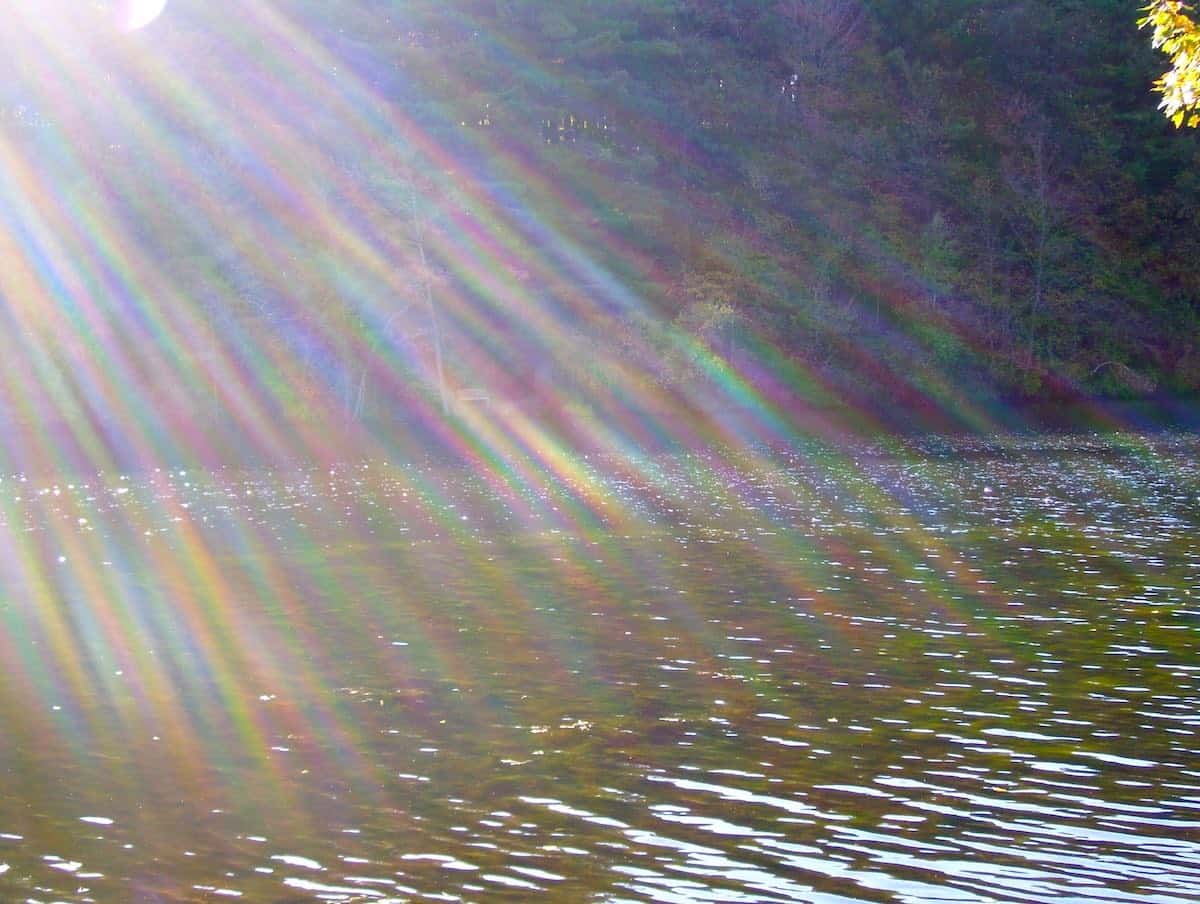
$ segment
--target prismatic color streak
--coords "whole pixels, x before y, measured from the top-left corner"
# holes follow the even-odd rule
[[[666,268],[634,246],[594,228],[591,248],[573,225],[606,200],[600,179],[558,184],[531,151],[479,130],[451,144],[414,112],[421,100],[415,79],[406,97],[382,99],[306,26],[268,3],[244,4],[238,16],[181,21],[170,43],[171,11],[160,1],[126,5],[124,45],[56,36],[48,18],[0,38],[0,48],[37,75],[29,107],[45,111],[38,153],[0,134],[0,342],[4,419],[0,491],[2,592],[0,655],[10,677],[2,692],[49,715],[24,729],[23,748],[81,753],[130,737],[130,758],[114,779],[134,795],[144,764],[168,749],[180,795],[235,807],[240,781],[265,781],[280,812],[304,812],[288,779],[288,738],[379,792],[388,777],[373,775],[363,733],[326,678],[336,669],[309,608],[352,587],[315,516],[283,537],[299,560],[281,559],[275,526],[255,515],[253,485],[226,474],[209,488],[225,529],[197,519],[188,467],[220,462],[218,435],[236,435],[252,458],[320,466],[311,491],[332,501],[359,461],[397,461],[423,448],[402,434],[353,424],[330,436],[319,415],[345,408],[359,384],[405,404],[413,429],[510,510],[517,526],[585,538],[558,568],[580,600],[603,586],[621,538],[655,530],[668,514],[632,505],[622,486],[660,500],[672,492],[645,448],[692,454],[698,479],[721,488],[719,501],[760,532],[760,568],[797,597],[819,591],[812,574],[788,566],[813,551],[915,578],[920,564],[954,562],[961,551],[934,537],[852,458],[829,452],[828,471],[839,479],[825,507],[863,505],[910,540],[871,555],[757,513],[755,498],[732,474],[788,486],[764,446],[795,444],[805,433],[790,416],[789,398],[837,400],[838,390],[786,356],[767,334],[746,336],[736,356],[669,323],[658,323],[659,346],[631,332],[623,355],[598,347],[593,337],[659,316],[648,294],[668,294]],[[483,628],[515,620],[543,645],[551,673],[563,672],[571,644],[545,615],[544,595],[503,552],[473,542],[453,486],[416,473],[387,500],[461,556],[454,566],[480,575],[505,604]],[[454,346],[450,388],[490,387],[513,340],[556,372],[603,369],[606,383],[542,383],[540,406],[572,424],[571,437],[522,404],[445,411],[429,377],[428,355],[404,332],[401,313],[424,310],[426,289]],[[445,566],[432,551],[395,546],[367,558],[387,578],[401,558],[407,567],[394,598],[361,600],[362,623],[386,623],[397,607],[413,614],[409,643],[441,679],[469,679],[474,669],[440,606]],[[860,352],[862,371],[921,400],[951,423],[987,428],[993,417],[949,382],[915,385],[899,366]],[[983,578],[938,565],[921,590],[936,609],[955,611],[967,597],[1001,607]],[[690,361],[701,389],[667,390],[653,368],[663,353]],[[946,315],[929,327],[970,354],[978,340]],[[207,386],[226,423],[218,430],[192,408],[195,386]],[[882,285],[872,300],[900,320],[910,315],[906,294]],[[711,655],[718,638],[686,618],[685,642]],[[340,542],[370,549],[371,531],[356,522]],[[122,145],[137,146],[144,173],[121,170]],[[392,664],[395,693],[415,681],[411,663]],[[352,375],[313,365],[334,357],[362,363]],[[864,409],[841,417],[861,433],[877,427]],[[811,228],[836,234],[854,227],[815,216]],[[770,248],[770,239],[748,227],[743,246]],[[265,310],[276,319],[269,331],[245,324]],[[876,253],[902,275],[906,264],[882,246]],[[727,265],[751,283],[756,274],[732,257]],[[514,67],[532,66],[511,46],[503,49]],[[705,512],[672,512],[698,524]],[[348,161],[341,148],[371,149]],[[307,404],[318,417],[292,416]]]

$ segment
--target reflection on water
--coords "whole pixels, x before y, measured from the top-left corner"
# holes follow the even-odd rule
[[[1192,436],[1153,440],[1048,440],[835,454],[814,450],[735,460],[714,455],[592,461],[577,485],[551,490],[434,467],[381,465],[287,474],[170,473],[58,483],[8,476],[0,484],[0,650],[6,671],[0,687],[0,898],[17,901],[407,901],[411,900],[1192,902],[1200,885],[1200,475]]]

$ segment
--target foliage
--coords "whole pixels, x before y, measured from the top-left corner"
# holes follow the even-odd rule
[[[1139,26],[1152,30],[1152,46],[1168,55],[1171,64],[1170,69],[1156,80],[1154,87],[1163,97],[1160,107],[1168,118],[1177,126],[1195,127],[1200,125],[1200,26],[1192,17],[1193,7],[1178,0],[1156,0],[1144,8],[1145,15],[1139,22]]]
[[[83,221],[119,225],[171,293],[199,312],[196,323],[167,325],[204,343],[176,367],[176,382],[205,406],[252,412],[243,396],[261,386],[283,407],[368,411],[427,404],[485,374],[521,393],[574,385],[580,394],[694,387],[739,367],[748,381],[856,392],[878,405],[962,387],[997,396],[1200,390],[1200,156],[1195,141],[1166,129],[1146,89],[1161,59],[1129,22],[1128,0],[804,0],[397,0],[363,5],[281,0],[244,19],[231,40],[210,4],[179,0],[177,25],[155,36],[153,66],[133,43],[105,42],[107,69],[73,104],[12,78],[0,91],[3,144],[35,198],[58,198]],[[34,335],[55,336],[69,317],[122,336],[141,370],[155,373],[156,324],[130,317],[98,252],[50,205],[36,205],[72,260],[98,261],[82,287],[103,313],[40,305]],[[1158,45],[1190,65],[1196,59],[1189,8],[1164,1],[1147,7],[1144,24],[1182,43]],[[10,368],[37,373],[56,398],[74,391],[56,374],[82,371],[83,350],[57,349]],[[173,73],[141,94],[118,90],[124,71]],[[1175,80],[1177,123],[1195,125],[1190,81]],[[443,345],[445,388],[435,374]]]

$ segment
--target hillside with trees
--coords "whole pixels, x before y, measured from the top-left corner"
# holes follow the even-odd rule
[[[169,427],[205,412],[219,420],[268,411],[288,421],[444,409],[463,386],[518,400],[653,397],[691,405],[740,386],[780,405],[926,405],[952,411],[994,400],[1195,395],[1200,388],[1199,136],[1165,120],[1150,87],[1166,66],[1128,0],[557,0],[408,0],[357,4],[286,0],[248,4],[237,17],[199,0],[173,0],[160,22],[133,36],[83,36],[51,80],[22,48],[5,48],[3,199],[10,220],[33,216],[5,239],[5,258],[26,263],[4,278],[6,385],[39,386],[45,404],[82,418],[100,406],[82,375],[97,369]],[[36,247],[51,240],[73,264],[68,272],[36,272]]]

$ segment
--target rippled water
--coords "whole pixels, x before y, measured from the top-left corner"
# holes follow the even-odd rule
[[[254,474],[178,472],[57,482],[8,476],[1,482],[0,901],[717,901],[1192,902],[1200,900],[1200,474],[1195,436],[939,443],[912,448],[593,460],[557,489],[521,474],[379,463],[325,471]]]

